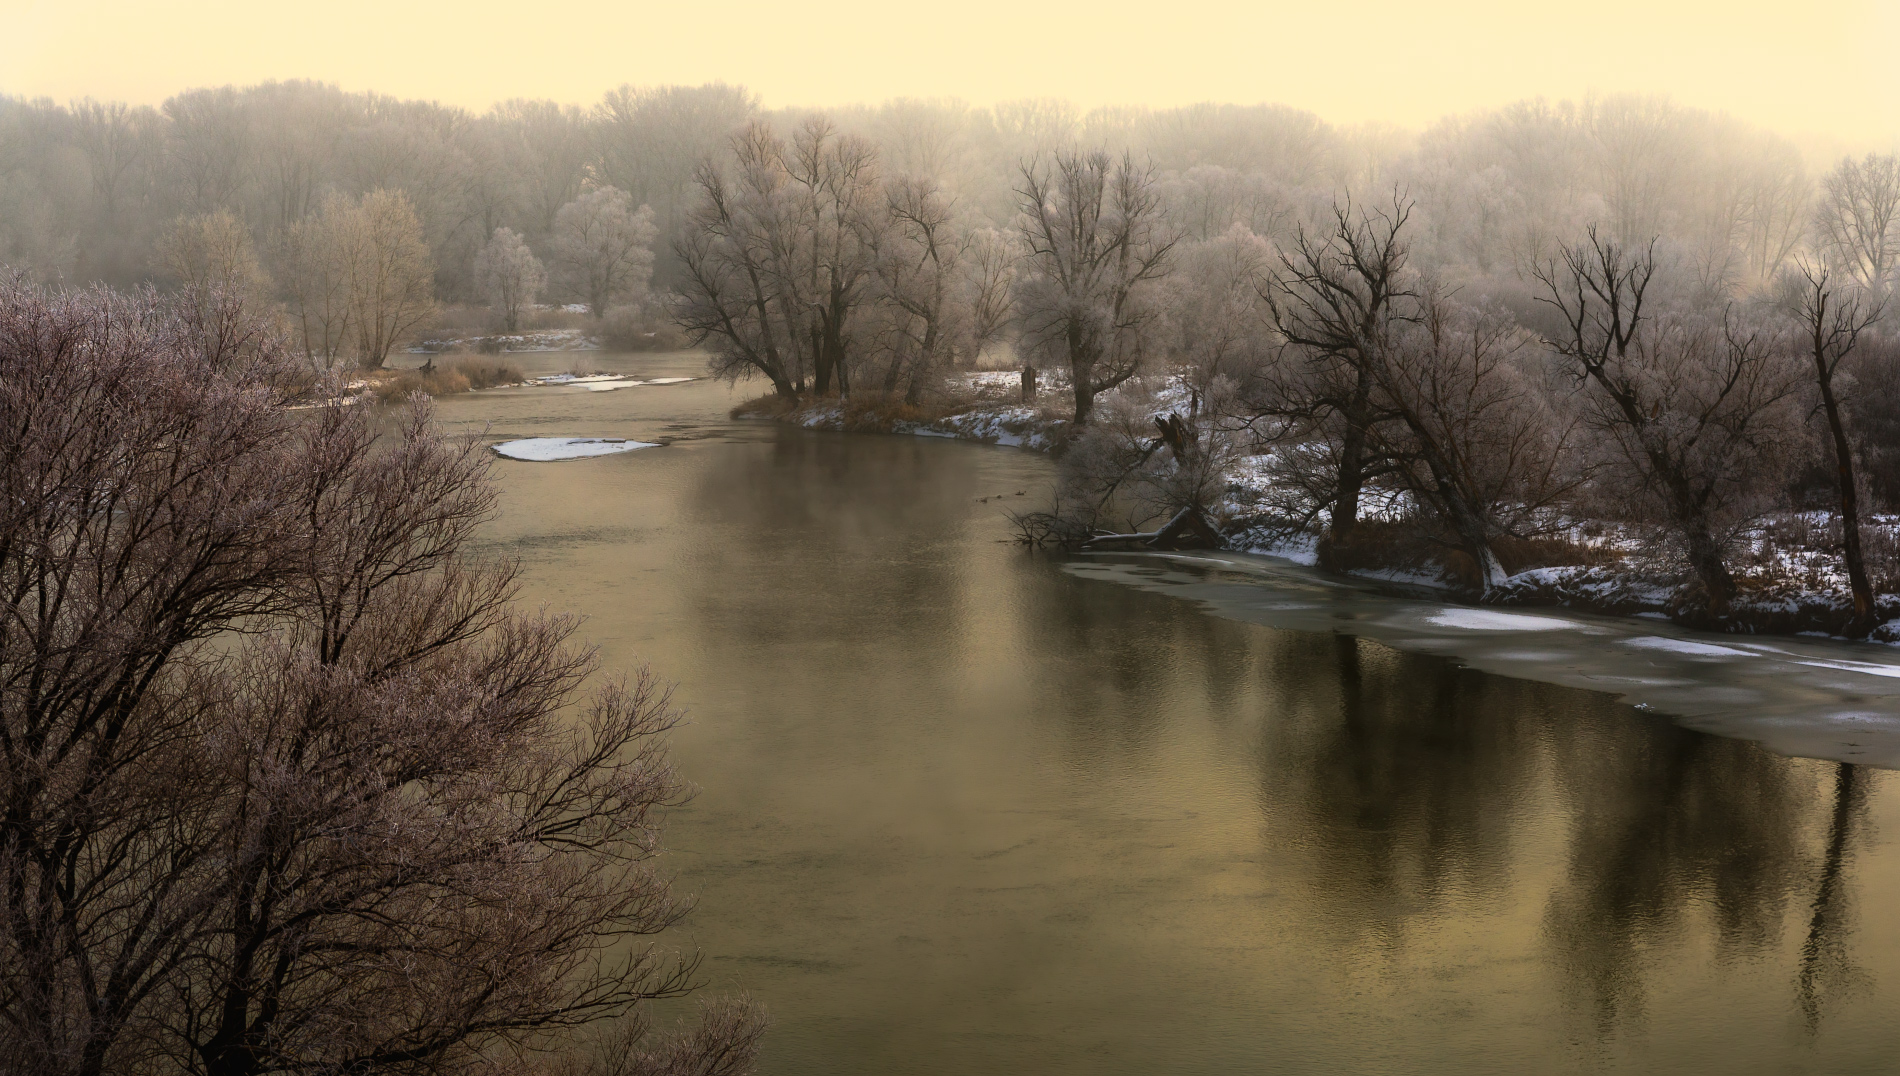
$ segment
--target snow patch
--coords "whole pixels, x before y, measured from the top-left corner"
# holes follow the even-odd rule
[[[1546,631],[1572,628],[1576,626],[1573,622],[1557,618],[1505,613],[1477,609],[1449,608],[1426,618],[1428,622],[1438,626],[1470,630],[1497,631]]]
[[[553,437],[514,440],[492,446],[495,452],[504,457],[521,461],[548,462],[594,457],[658,446],[658,444],[621,439]]]

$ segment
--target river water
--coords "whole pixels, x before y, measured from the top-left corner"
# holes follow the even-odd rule
[[[1801,717],[1773,685],[1789,677],[1726,672],[1740,658],[1647,644],[1626,624],[1567,650],[1553,684],[1503,676],[1526,648],[1498,643],[1435,654],[1416,623],[1433,607],[1352,591],[1347,613],[1317,621],[1298,592],[1283,622],[1254,597],[1325,584],[1244,577],[1249,566],[1120,558],[1068,561],[1012,546],[1003,512],[1047,490],[1049,461],[1022,451],[931,439],[824,434],[726,418],[740,394],[703,379],[688,384],[495,390],[442,400],[444,420],[491,437],[600,436],[663,442],[663,447],[564,463],[497,462],[503,507],[485,542],[528,562],[528,599],[582,614],[608,669],[651,662],[690,713],[673,753],[701,794],[668,822],[669,865],[699,904],[675,941],[701,949],[710,988],[749,991],[773,1013],[763,1074],[1167,1073],[1892,1072],[1900,1065],[1899,799],[1889,770],[1832,761],[1860,749],[1854,736],[1773,733]],[[1751,734],[1805,758],[1682,726],[1587,686],[1607,645],[1643,649],[1629,660],[1664,703],[1703,679],[1732,694],[1706,728],[1768,712]],[[702,374],[696,356],[522,356],[536,374],[584,367],[654,377]],[[1818,669],[1798,646],[1773,660]],[[1853,676],[1836,693],[1857,706]]]

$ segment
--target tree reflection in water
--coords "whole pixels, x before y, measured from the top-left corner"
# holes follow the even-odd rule
[[[1846,942],[1851,929],[1851,913],[1844,878],[1851,832],[1865,815],[1869,775],[1850,763],[1836,763],[1833,786],[1833,804],[1825,848],[1809,911],[1809,921],[1796,980],[1798,1001],[1808,1035],[1818,1034],[1824,1002],[1848,995],[1864,984],[1866,976],[1851,960]]]

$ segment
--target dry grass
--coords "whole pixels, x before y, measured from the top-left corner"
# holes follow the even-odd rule
[[[369,390],[382,400],[400,400],[416,392],[432,396],[440,396],[520,382],[525,378],[519,367],[505,360],[484,357],[461,359],[429,370],[417,369],[381,372],[381,376],[371,375]]]

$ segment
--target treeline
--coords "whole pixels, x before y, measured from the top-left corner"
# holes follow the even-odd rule
[[[157,108],[5,101],[0,118],[0,259],[47,279],[236,289],[280,310],[311,363],[378,362],[439,303],[487,304],[496,329],[514,329],[539,299],[672,321],[728,376],[759,376],[782,398],[874,392],[915,404],[985,352],[1052,375],[1069,400],[1068,511],[1077,518],[1209,504],[1242,453],[1273,469],[1266,512],[1290,526],[1325,529],[1324,553],[1348,557],[1361,519],[1398,512],[1488,587],[1512,566],[1511,549],[1585,515],[1642,530],[1692,572],[1696,605],[1719,620],[1738,588],[1730,561],[1749,523],[1770,508],[1823,507],[1848,522],[1844,556],[1859,559],[1854,518],[1900,501],[1900,396],[1887,326],[1900,251],[1900,162],[1878,153],[1811,171],[1791,142],[1726,117],[1636,96],[1518,105],[1449,120],[1415,137],[1380,128],[1341,128],[1278,105],[1080,111],[1050,100],[978,108],[917,100],[821,113],[764,110],[745,90],[719,85],[617,90],[589,109],[515,100],[483,113],[291,83],[185,93]],[[1187,386],[1169,426],[1156,430],[1136,385],[1155,374]],[[1853,567],[1858,625],[1872,616],[1870,569]]]
[[[434,299],[451,303],[490,303],[476,259],[502,227],[552,267],[561,210],[590,190],[613,188],[652,213],[655,282],[670,288],[687,270],[674,248],[690,231],[702,162],[729,155],[729,138],[755,120],[789,140],[810,115],[761,109],[757,97],[730,85],[618,89],[587,109],[545,101],[509,101],[482,113],[301,82],[186,91],[153,110],[112,103],[0,99],[0,261],[66,283],[178,283],[160,248],[180,220],[229,210],[242,224],[273,277],[294,230],[335,198],[357,200],[378,190],[402,192],[429,253]],[[1071,145],[1125,148],[1153,166],[1170,225],[1195,242],[1214,239],[1235,225],[1280,242],[1323,214],[1338,192],[1402,185],[1419,204],[1414,240],[1419,258],[1479,276],[1517,273],[1588,222],[1601,222],[1622,243],[1662,234],[1710,287],[1760,286],[1818,224],[1814,204],[1832,189],[1809,174],[1792,143],[1727,118],[1644,98],[1610,98],[1574,104],[1528,103],[1448,121],[1416,137],[1379,127],[1341,128],[1285,106],[1203,105],[1169,110],[1101,109],[1084,113],[1061,101],[1024,101],[977,109],[952,102],[910,101],[831,111],[827,123],[872,147],[882,173],[934,181],[965,215],[1002,230],[1014,220],[1019,164],[1044,150]],[[591,304],[581,273],[550,273],[548,299]],[[1868,273],[1891,271],[1891,253],[1868,253]],[[1841,221],[1841,241],[1855,243],[1863,222]]]

